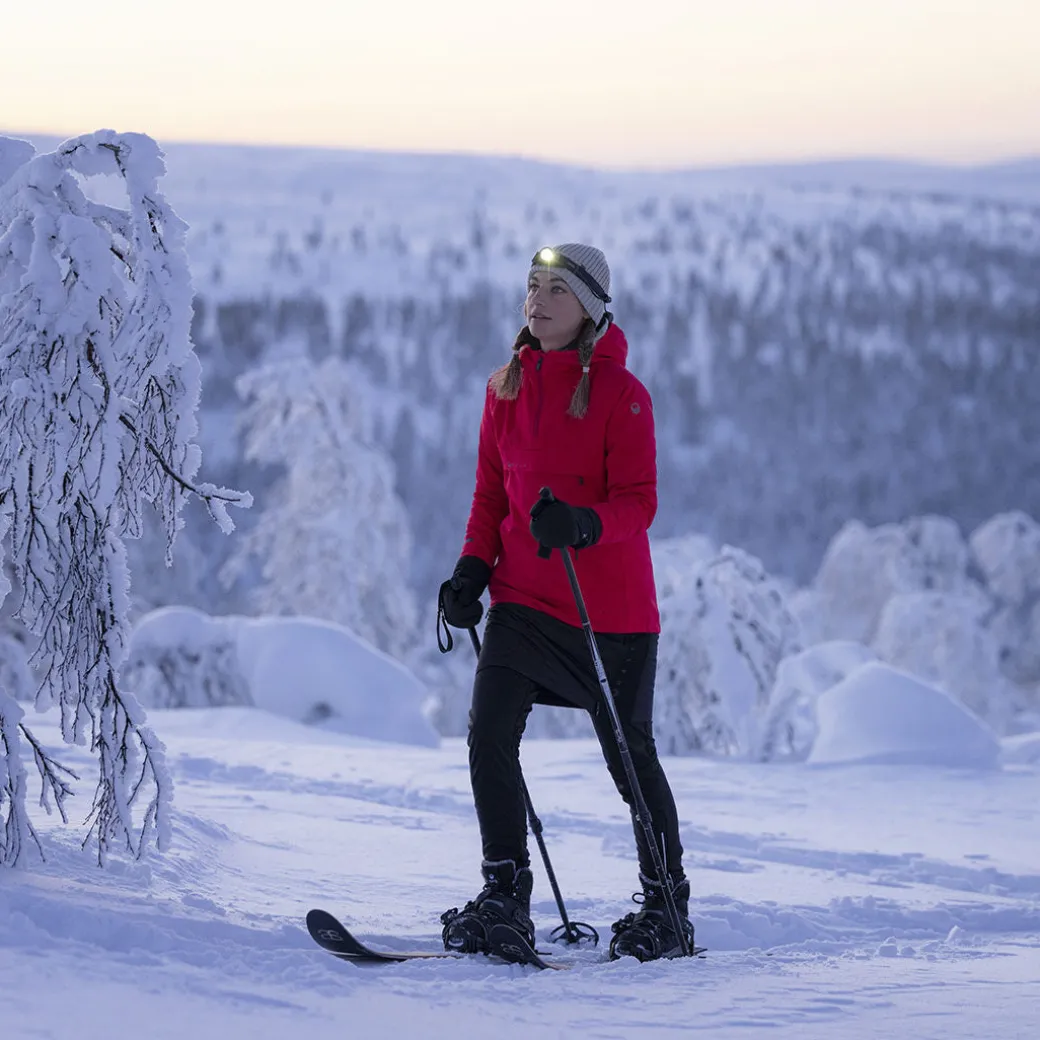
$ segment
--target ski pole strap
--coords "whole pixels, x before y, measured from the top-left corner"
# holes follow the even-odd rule
[[[443,603],[439,595],[436,623],[438,646],[441,653],[448,653],[453,649],[454,641],[452,636],[444,614]]]

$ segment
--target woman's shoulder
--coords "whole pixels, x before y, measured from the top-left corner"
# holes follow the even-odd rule
[[[615,403],[636,401],[649,404],[651,400],[650,392],[639,378],[623,364],[612,360],[604,360],[598,367],[598,378],[594,384],[594,393],[597,383]]]

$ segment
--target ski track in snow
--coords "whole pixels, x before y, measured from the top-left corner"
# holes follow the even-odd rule
[[[462,740],[432,750],[328,738],[272,720],[269,737],[211,735],[189,717],[156,712],[152,722],[167,741],[176,789],[173,848],[139,863],[114,860],[101,872],[78,846],[78,831],[42,824],[49,862],[5,873],[0,891],[0,973],[5,1038],[72,1035],[110,1037],[116,999],[148,1016],[147,1036],[340,1036],[348,1024],[353,1035],[518,1036],[660,1037],[700,1031],[725,1038],[768,1027],[783,1035],[984,1036],[1031,1036],[1040,1015],[1040,885],[1036,766],[984,773],[870,769],[838,771],[666,758],[680,808],[697,939],[711,951],[698,960],[642,965],[604,961],[610,921],[627,911],[635,873],[630,826],[592,742],[529,742],[524,749],[525,768],[570,915],[597,925],[603,937],[599,950],[551,948],[580,970],[542,973],[483,960],[418,962],[372,969],[343,964],[314,947],[301,924],[308,907],[325,905],[371,943],[389,948],[439,948],[439,912],[474,895],[479,851]],[[533,842],[536,885],[533,909],[542,947],[559,917]],[[62,979],[62,1001],[39,1008],[39,977]],[[60,747],[62,759],[90,774],[82,749]],[[897,842],[916,829],[922,851],[904,852]],[[46,723],[33,725],[39,735],[56,744]],[[227,718],[251,718],[248,709],[230,709]]]

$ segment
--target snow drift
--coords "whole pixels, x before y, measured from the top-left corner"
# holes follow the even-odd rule
[[[819,732],[807,761],[814,765],[863,763],[988,768],[997,767],[1001,749],[998,740],[982,722],[952,696],[909,675],[878,662],[866,662],[819,697],[816,707]]]

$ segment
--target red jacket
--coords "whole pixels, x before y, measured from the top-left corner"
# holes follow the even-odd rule
[[[597,344],[591,361],[589,407],[584,418],[571,418],[566,411],[582,372],[575,349],[545,352],[525,345],[520,352],[524,378],[516,401],[500,400],[489,387],[481,421],[475,489],[462,554],[476,555],[493,567],[489,589],[492,602],[525,604],[578,627],[580,620],[564,567],[556,552],[548,560],[537,557],[538,544],[530,532],[530,510],[544,485],[568,504],[594,507],[602,523],[602,536],[594,546],[572,553],[593,630],[606,633],[659,632],[660,626],[648,533],[657,509],[656,447],[651,398],[644,385],[626,369],[627,342],[621,330],[613,324]]]

